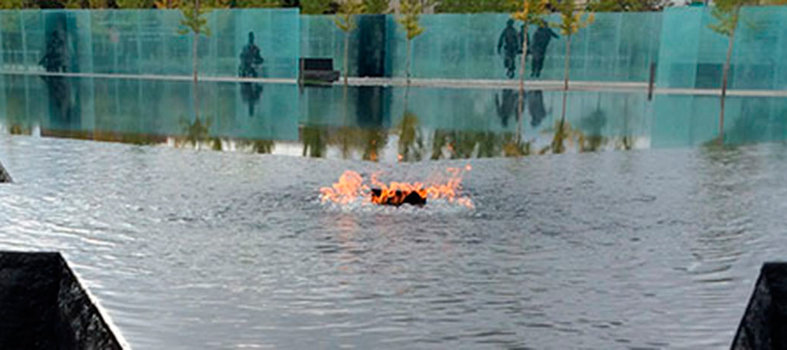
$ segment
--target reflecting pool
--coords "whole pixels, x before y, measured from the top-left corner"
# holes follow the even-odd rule
[[[644,93],[570,92],[565,120],[561,123],[562,93],[553,91],[527,91],[520,116],[517,90],[362,87],[307,87],[283,84],[200,83],[197,89],[185,82],[106,79],[62,79],[16,76],[0,76],[0,159],[17,182],[0,187],[0,249],[62,251],[135,349],[247,348],[717,348],[729,345],[762,262],[782,259],[786,241],[787,147],[782,141],[787,132],[785,99],[730,97],[723,146],[718,144],[718,100],[712,96],[657,95],[650,101]],[[462,192],[473,200],[474,209],[439,201],[418,207],[339,206],[320,202],[318,188],[332,184],[347,169],[368,176],[378,172],[385,181],[422,181],[451,167],[473,166],[463,177]]]

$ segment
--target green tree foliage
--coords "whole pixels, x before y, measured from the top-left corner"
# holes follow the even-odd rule
[[[365,12],[371,14],[383,14],[388,12],[390,5],[388,0],[362,0],[365,7]]]
[[[419,0],[400,0],[400,13],[397,20],[405,31],[407,40],[406,51],[406,62],[405,66],[407,83],[409,86],[410,80],[411,42],[414,38],[423,33],[425,29],[419,25],[419,17],[422,12],[423,6]]]
[[[518,2],[514,3],[509,0],[443,0],[438,3],[435,9],[437,13],[471,13],[494,12],[513,12],[518,6]]]
[[[230,3],[230,7],[237,8],[273,8],[282,7],[283,5],[282,1],[278,0],[234,0]]]
[[[357,25],[354,17],[363,13],[365,9],[365,4],[360,0],[344,0],[341,4],[334,20],[337,27],[344,32],[344,55],[343,59],[344,71],[344,81],[345,87],[348,83],[348,54],[350,33],[356,29]]]
[[[623,12],[630,11],[634,12],[655,11],[660,11],[666,7],[670,6],[672,2],[668,0],[590,0],[587,5],[587,10],[595,12]]]
[[[19,9],[24,8],[26,4],[24,0],[3,0],[1,1],[0,2],[0,9]]]
[[[114,0],[117,6],[122,9],[147,9],[151,8],[155,6],[155,0]]]
[[[300,0],[301,14],[324,14],[330,12],[332,0]]]
[[[397,20],[402,26],[406,33],[407,39],[411,40],[424,32],[424,28],[419,25],[419,17],[422,12],[423,6],[418,0],[401,0],[400,5],[400,14]]]
[[[553,4],[560,16],[561,21],[555,26],[560,29],[560,30],[563,35],[568,36],[575,34],[581,29],[586,27],[594,21],[594,14],[591,12],[579,11],[575,0],[563,0]]]
[[[79,8],[88,9],[96,9],[109,8],[110,6],[109,0],[64,0],[64,7],[68,9],[81,9]]]

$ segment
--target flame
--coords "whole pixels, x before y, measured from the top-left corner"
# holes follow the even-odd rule
[[[473,168],[469,164],[462,168],[448,168],[445,172],[449,175],[445,181],[435,181],[428,185],[421,182],[391,182],[387,184],[378,179],[378,173],[371,174],[368,185],[358,172],[347,170],[341,175],[338,181],[330,187],[324,187],[320,189],[320,198],[323,203],[329,202],[344,205],[359,201],[376,204],[388,204],[399,205],[405,202],[406,197],[416,194],[422,199],[443,200],[470,208],[474,207],[471,198],[461,195],[461,184],[463,172],[469,171]]]

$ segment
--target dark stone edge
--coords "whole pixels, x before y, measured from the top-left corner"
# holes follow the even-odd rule
[[[70,334],[76,334],[74,348],[87,348],[92,347],[100,349],[113,349],[120,350],[124,349],[125,341],[119,337],[119,333],[112,324],[110,320],[98,305],[97,300],[86,288],[78,276],[70,267],[62,256],[58,253],[61,266],[61,279],[58,294],[60,324],[65,326],[61,330],[64,334],[58,336],[62,339]],[[89,330],[88,334],[79,334],[81,330]]]
[[[62,255],[58,252],[34,252],[0,251],[0,261],[11,264],[0,266],[0,271],[4,267],[12,269],[30,263],[41,266],[42,261],[46,263],[43,267],[49,270],[50,278],[57,288],[57,292],[50,304],[49,310],[43,310],[45,314],[41,320],[49,319],[55,321],[54,325],[46,326],[41,330],[51,334],[52,338],[49,342],[43,339],[36,344],[46,347],[52,345],[50,341],[55,341],[58,349],[108,349],[115,350],[130,349],[130,347],[106,314],[102,310],[96,299],[82,283],[76,272],[72,270]],[[44,278],[47,276],[38,276]]]
[[[730,348],[734,350],[772,349],[784,347],[787,342],[783,333],[787,327],[784,323],[787,310],[787,262],[767,262],[763,265],[744,314],[742,317]]]
[[[13,182],[13,181],[10,175],[3,166],[1,162],[0,163],[0,183],[9,183]]]

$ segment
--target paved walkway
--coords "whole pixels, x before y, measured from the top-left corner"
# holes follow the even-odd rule
[[[418,87],[453,88],[462,89],[519,89],[519,80],[463,79],[426,79],[412,78],[409,86]],[[125,74],[71,73],[54,73],[39,71],[0,71],[0,75],[55,76],[82,78],[145,80],[193,81],[192,75],[147,75]],[[581,81],[571,81],[569,85],[569,91],[647,92],[649,86],[646,82]],[[250,78],[207,76],[200,76],[198,81],[213,82],[248,82],[272,84],[297,84],[297,79],[285,78]],[[348,85],[353,86],[394,86],[399,87],[406,86],[406,78],[348,78]],[[720,95],[720,89],[664,88],[655,87],[654,94],[701,95]],[[727,95],[732,96],[759,97],[787,97],[787,90],[728,90]],[[525,89],[534,90],[558,91],[563,89],[563,81],[557,80],[525,80]],[[344,83],[341,79],[333,84],[340,85]]]

